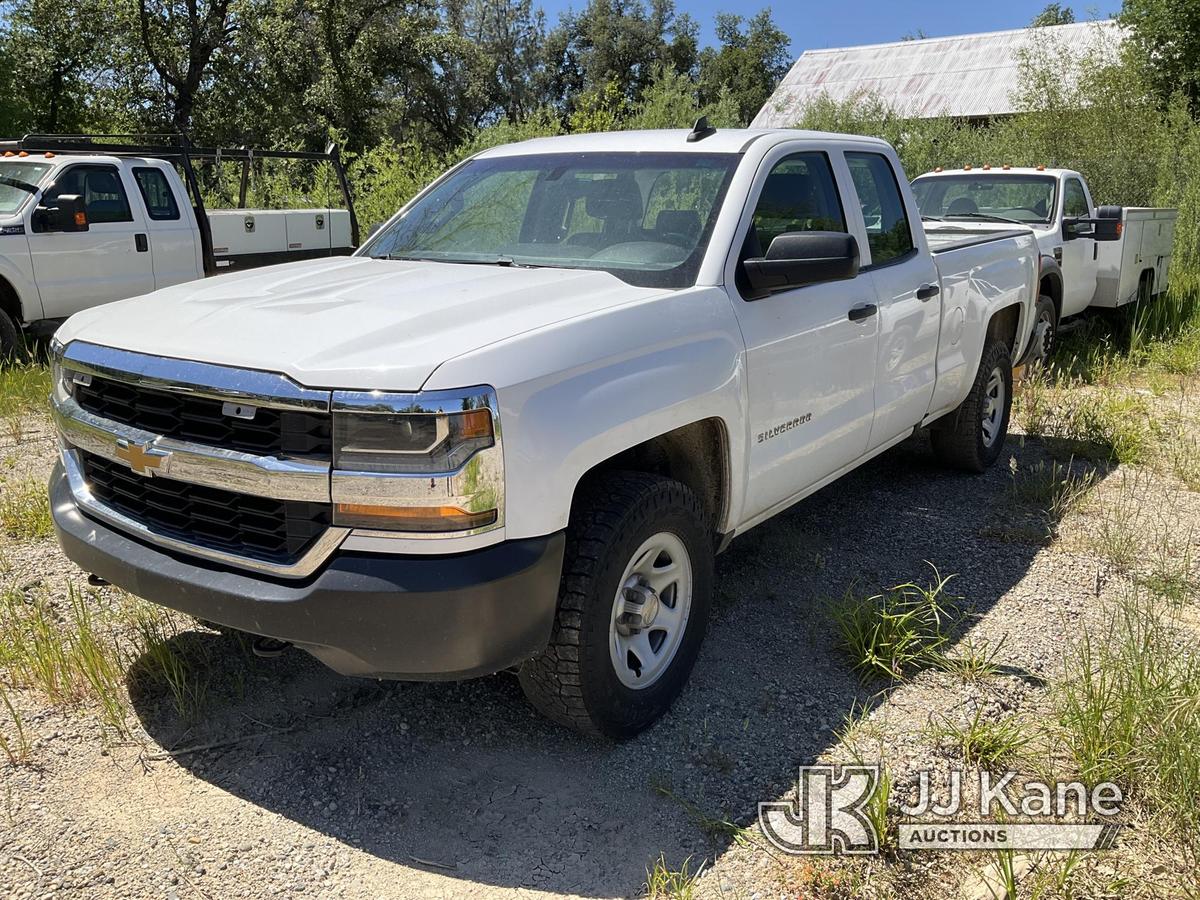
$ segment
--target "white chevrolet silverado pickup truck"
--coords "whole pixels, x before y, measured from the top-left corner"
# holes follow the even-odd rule
[[[1028,227],[1034,232],[1042,255],[1037,326],[1043,356],[1052,351],[1060,323],[1091,308],[1118,308],[1137,301],[1146,302],[1167,290],[1177,214],[1177,209],[1095,206],[1089,186],[1078,171],[1041,167],[1025,168],[986,166],[929,172],[913,180],[912,189],[925,222],[935,222],[943,234],[964,223],[990,222]]]
[[[357,242],[357,226],[344,170],[334,146],[323,152],[196,148],[181,142],[150,144],[80,136],[28,135],[17,141],[0,141],[0,362],[21,356],[20,331],[46,337],[68,316],[84,309],[210,275],[281,262],[350,253]],[[280,158],[329,165],[342,188],[344,208],[271,210],[246,208],[247,191],[255,164]],[[194,163],[231,163],[242,167],[238,209],[205,210]]]
[[[81,568],[143,597],[218,624],[305,649],[342,674],[398,679],[459,679],[515,668],[531,702],[553,719],[588,733],[628,737],[660,717],[683,687],[706,631],[717,554],[734,538],[928,425],[935,453],[952,466],[981,472],[1002,454],[1012,397],[1012,370],[1032,344],[1039,253],[1032,234],[980,225],[931,252],[896,153],[880,140],[800,131],[712,130],[701,121],[694,130],[555,137],[490,149],[453,168],[416,197],[351,258],[301,262],[182,285],[75,315],[58,331],[53,347],[53,412],[61,437],[61,458],[50,483],[54,521],[63,549]]]

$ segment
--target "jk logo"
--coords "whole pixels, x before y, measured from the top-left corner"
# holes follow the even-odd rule
[[[764,834],[773,845],[788,854],[873,854],[878,852],[878,836],[864,809],[874,792],[879,779],[879,765],[841,765],[800,766],[796,799],[789,801],[764,802],[759,804],[759,821]]]

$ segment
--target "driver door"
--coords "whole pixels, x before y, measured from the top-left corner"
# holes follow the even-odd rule
[[[66,167],[44,193],[44,198],[50,200],[62,194],[78,194],[84,198],[89,225],[87,231],[66,233],[45,230],[30,213],[31,221],[27,225],[28,241],[45,318],[60,318],[96,305],[154,291],[155,281],[146,225],[139,208],[130,203],[128,189],[118,168],[111,164],[89,163]]]
[[[821,151],[791,150],[785,146],[766,159],[750,195],[755,199],[744,214],[739,233],[742,250],[726,283],[738,287],[731,293],[746,346],[749,424],[749,477],[743,523],[765,514],[861,457],[866,452],[874,411],[875,364],[879,332],[874,285],[867,274],[849,280],[818,283],[755,298],[748,290],[741,261],[762,255],[776,236],[794,231],[850,231],[841,200],[850,179],[843,160]]]
[[[1062,316],[1073,315],[1083,311],[1091,302],[1097,287],[1097,244],[1092,236],[1082,236],[1063,241],[1061,265],[1064,287]],[[1079,217],[1088,218],[1092,216],[1090,201],[1080,178],[1069,176],[1064,181],[1062,221]]]

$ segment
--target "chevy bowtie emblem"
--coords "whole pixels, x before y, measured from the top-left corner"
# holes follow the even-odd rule
[[[127,463],[134,472],[140,475],[149,476],[166,473],[171,453],[167,451],[156,448],[151,444],[144,445],[132,443],[128,439],[120,438],[117,442],[116,457]]]

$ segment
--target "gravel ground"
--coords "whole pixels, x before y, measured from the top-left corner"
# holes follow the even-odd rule
[[[785,796],[800,765],[849,753],[836,734],[852,711],[868,706],[871,726],[854,740],[871,758],[882,750],[903,794],[916,767],[951,763],[924,733],[932,716],[981,701],[1001,710],[1038,711],[1066,639],[1094,617],[1122,578],[1088,548],[1089,517],[1082,513],[1061,524],[1058,541],[1038,540],[1045,524],[1012,502],[1010,473],[1003,464],[981,478],[945,472],[917,440],[880,458],[740,539],[718,560],[716,615],[689,686],[668,717],[639,738],[619,746],[589,741],[554,727],[533,713],[508,673],[461,684],[393,684],[341,678],[299,652],[271,661],[254,658],[240,641],[194,625],[174,641],[211,675],[204,715],[192,723],[181,718],[164,693],[130,676],[132,738],[118,739],[85,710],[55,710],[30,691],[12,693],[35,741],[33,765],[0,769],[0,894],[18,898],[70,896],[94,898],[634,896],[643,890],[647,867],[662,854],[670,865],[707,863],[698,887],[702,897],[820,895],[808,863],[778,858],[704,830],[704,817],[751,824],[759,801]],[[851,587],[863,593],[930,576],[929,563],[956,577],[949,588],[973,611],[963,638],[1002,643],[1001,674],[978,685],[930,670],[884,694],[859,682],[836,647],[825,605]],[[874,871],[897,896],[980,896],[982,860],[960,857],[920,859]],[[4,549],[7,585],[84,583],[50,540],[22,546],[9,540]],[[0,453],[22,475],[44,476],[54,447],[44,429]],[[1175,522],[1200,522],[1199,498],[1167,486]],[[1043,458],[1044,450],[1011,437],[1008,450],[1021,467]],[[100,609],[126,602],[115,590],[102,588],[88,599]],[[1142,879],[1142,894],[1177,874],[1170,859],[1164,872]],[[1113,470],[1100,487],[1116,489],[1122,470]],[[1120,852],[1099,864],[1121,866]]]

